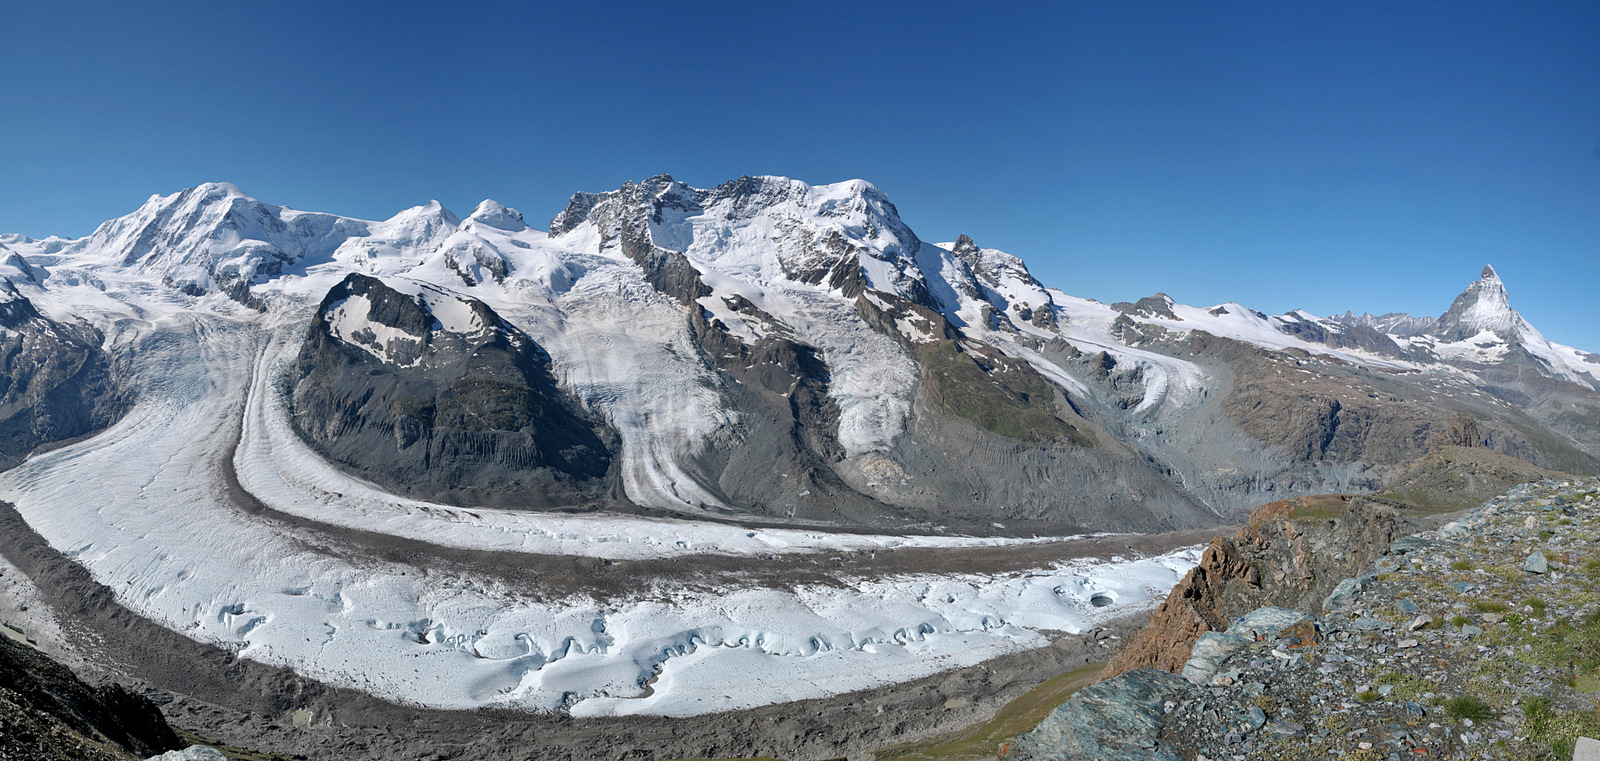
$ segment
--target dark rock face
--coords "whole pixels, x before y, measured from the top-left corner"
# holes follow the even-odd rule
[[[1437,322],[1436,318],[1429,316],[1414,316],[1404,313],[1388,313],[1381,315],[1366,313],[1358,315],[1348,311],[1343,315],[1330,318],[1335,321],[1351,327],[1370,327],[1382,333],[1404,336],[1422,335],[1432,329]]]
[[[404,294],[371,277],[353,274],[329,292],[311,325],[297,361],[297,381],[290,396],[293,422],[300,435],[334,461],[380,483],[413,495],[441,500],[528,507],[566,506],[602,498],[607,492],[611,434],[557,387],[543,349],[480,302],[438,292],[430,298],[456,301],[452,313],[470,312],[468,332],[450,331],[430,309],[429,298]]]
[[[1126,315],[1134,315],[1149,318],[1157,318],[1177,321],[1182,320],[1172,311],[1175,303],[1171,297],[1161,291],[1152,296],[1142,298],[1136,302],[1118,302],[1111,304],[1111,308],[1121,312]]]
[[[81,681],[69,669],[7,636],[0,636],[0,761],[55,759],[62,761],[121,761],[130,757],[138,759],[186,747],[153,703],[114,684],[96,688]]]
[[[1301,318],[1291,313],[1281,317],[1279,327],[1282,332],[1310,342],[1323,344],[1335,349],[1357,349],[1385,356],[1410,358],[1413,353],[1403,349],[1393,340],[1373,326],[1365,324],[1348,325],[1335,321],[1320,322]]]
[[[101,348],[101,333],[83,324],[66,325],[43,316],[8,282],[0,279],[0,470],[16,464],[37,446],[87,434],[113,423],[126,408],[127,396],[118,386],[112,360]]]

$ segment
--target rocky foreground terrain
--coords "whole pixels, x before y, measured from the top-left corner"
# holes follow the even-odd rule
[[[1237,537],[1212,543],[1203,562],[1113,662],[1114,677],[1083,690],[1001,753],[1007,760],[1092,759],[1111,761],[1198,759],[1341,759],[1381,761],[1406,758],[1570,759],[1577,737],[1600,735],[1600,550],[1600,478],[1569,478],[1524,484],[1461,514],[1437,529],[1402,535],[1369,548],[1376,561],[1336,583],[1316,573],[1342,561],[1330,552],[1333,538],[1383,538],[1411,519],[1402,508],[1348,499],[1335,513],[1327,500],[1263,507]],[[1292,537],[1279,551],[1326,543],[1299,568],[1273,568],[1274,540]],[[1297,608],[1262,605],[1216,628],[1215,615],[1251,599],[1295,601]],[[1310,605],[1305,596],[1331,583],[1331,591]]]
[[[70,671],[28,645],[21,636],[10,630],[0,638],[0,761],[35,761],[46,759],[93,761],[125,761],[184,747],[155,704],[114,684],[97,688],[84,683]]]

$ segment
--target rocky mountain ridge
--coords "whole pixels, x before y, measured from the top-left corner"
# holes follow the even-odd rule
[[[7,287],[59,324],[100,333],[107,356],[169,314],[204,313],[268,324],[315,322],[319,306],[352,273],[401,291],[423,287],[482,304],[550,356],[547,373],[572,413],[611,429],[584,473],[607,469],[617,486],[528,496],[523,506],[590,503],[848,525],[1036,533],[1090,529],[1149,530],[1202,525],[1273,496],[1373,489],[1425,455],[1432,438],[1460,414],[1476,419],[1484,445],[1540,465],[1575,472],[1600,470],[1600,367],[1583,352],[1549,343],[1511,308],[1504,286],[1489,268],[1440,319],[1266,315],[1233,303],[1202,309],[1158,296],[1109,306],[1044,286],[1019,258],[961,238],[945,245],[920,241],[882,191],[860,180],[817,187],[778,177],[746,177],[706,190],[659,176],[609,192],[576,194],[545,231],[530,228],[521,213],[488,200],[463,219],[432,202],[377,223],[263,203],[222,182],[155,198],[79,240],[4,237]],[[373,426],[333,426],[331,408],[318,410],[323,432],[300,429],[322,452],[366,450],[364,429],[407,443],[416,434],[407,412],[366,415]],[[393,399],[371,385],[413,359],[368,351],[376,337],[312,332],[302,354],[345,344],[386,368],[377,375],[343,377],[339,399]],[[479,447],[450,446],[426,459],[458,473],[485,466],[497,456]],[[430,498],[465,504],[476,487],[453,481],[428,486]],[[334,457],[355,475],[388,482],[375,462]],[[71,431],[106,424],[105,413]]]

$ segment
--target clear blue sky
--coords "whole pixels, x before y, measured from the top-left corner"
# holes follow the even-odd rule
[[[1600,3],[1062,3],[999,5],[916,3],[549,4],[528,10],[453,3],[153,3],[11,4],[0,49],[0,231],[77,236],[148,198],[209,180],[230,180],[264,201],[377,219],[436,197],[460,214],[490,196],[545,221],[577,190],[597,191],[662,172],[705,187],[745,174],[782,174],[817,183],[864,177],[881,187],[925,240],[949,240],[962,233],[1024,257],[1041,280],[1074,294],[1116,301],[1163,290],[1190,304],[1237,300],[1269,312],[1407,311],[1437,315],[1487,261],[1501,271],[1517,307],[1554,340],[1600,350]]]

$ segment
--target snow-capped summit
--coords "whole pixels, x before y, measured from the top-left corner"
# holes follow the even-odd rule
[[[368,233],[363,223],[328,214],[302,212],[258,201],[230,183],[206,183],[168,196],[154,195],[132,214],[102,224],[89,236],[60,249],[63,255],[76,255],[81,263],[98,263],[139,270],[164,283],[194,294],[223,291],[239,298],[251,284],[283,274],[289,266],[311,255],[329,255],[347,238]]]
[[[663,174],[607,193],[575,193],[568,206],[550,222],[551,236],[578,236],[591,240],[598,253],[614,249],[624,253],[635,243],[646,240],[661,249],[684,253],[689,259],[752,280],[822,284],[852,297],[866,287],[925,303],[927,283],[914,258],[922,243],[899,218],[898,211],[874,185],[858,180],[815,186],[784,177],[743,177],[711,189],[696,189]]]
[[[1516,340],[1526,329],[1531,331],[1531,326],[1511,307],[1505,286],[1492,267],[1486,264],[1479,279],[1468,286],[1429,333],[1447,342],[1462,341],[1485,332],[1493,333],[1508,341]]]
[[[515,232],[528,228],[521,212],[507,207],[491,199],[486,199],[477,206],[467,219],[466,223],[478,223],[506,231]]]

